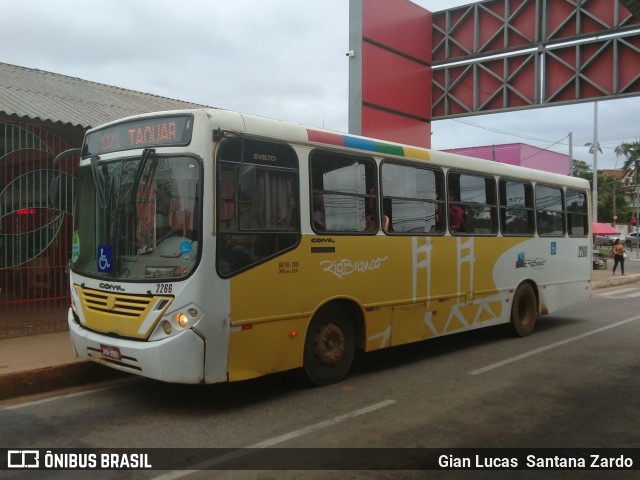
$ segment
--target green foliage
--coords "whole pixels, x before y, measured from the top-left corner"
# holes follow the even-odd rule
[[[628,223],[633,216],[632,205],[628,202],[623,184],[612,177],[599,174],[598,179],[599,192],[598,193],[598,218],[600,222],[607,223],[611,223],[614,221],[613,216],[617,216],[616,223]]]

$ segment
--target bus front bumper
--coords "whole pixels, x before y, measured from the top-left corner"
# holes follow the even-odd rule
[[[204,366],[205,344],[202,338],[191,330],[186,330],[177,335],[153,342],[129,340],[107,336],[87,330],[77,323],[70,308],[68,314],[68,325],[73,346],[77,355],[82,358],[86,358],[118,370],[168,382],[196,384],[204,382]]]

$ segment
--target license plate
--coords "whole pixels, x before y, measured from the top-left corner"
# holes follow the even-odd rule
[[[106,345],[101,344],[101,352],[103,356],[112,359],[116,360],[120,360],[121,358],[121,353],[119,348],[114,346]]]

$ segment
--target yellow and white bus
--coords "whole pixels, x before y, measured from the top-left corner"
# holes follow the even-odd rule
[[[169,382],[208,383],[243,380],[292,369],[301,369],[314,384],[337,382],[348,373],[357,350],[365,352],[508,322],[518,336],[531,334],[538,316],[588,298],[591,290],[590,185],[582,179],[300,126],[224,110],[202,109],[139,115],[87,131],[75,188],[76,197],[70,280],[72,296],[68,322],[76,354],[114,368]]]

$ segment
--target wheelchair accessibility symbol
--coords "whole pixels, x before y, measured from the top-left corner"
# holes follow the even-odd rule
[[[98,245],[98,272],[112,273],[112,245]]]

